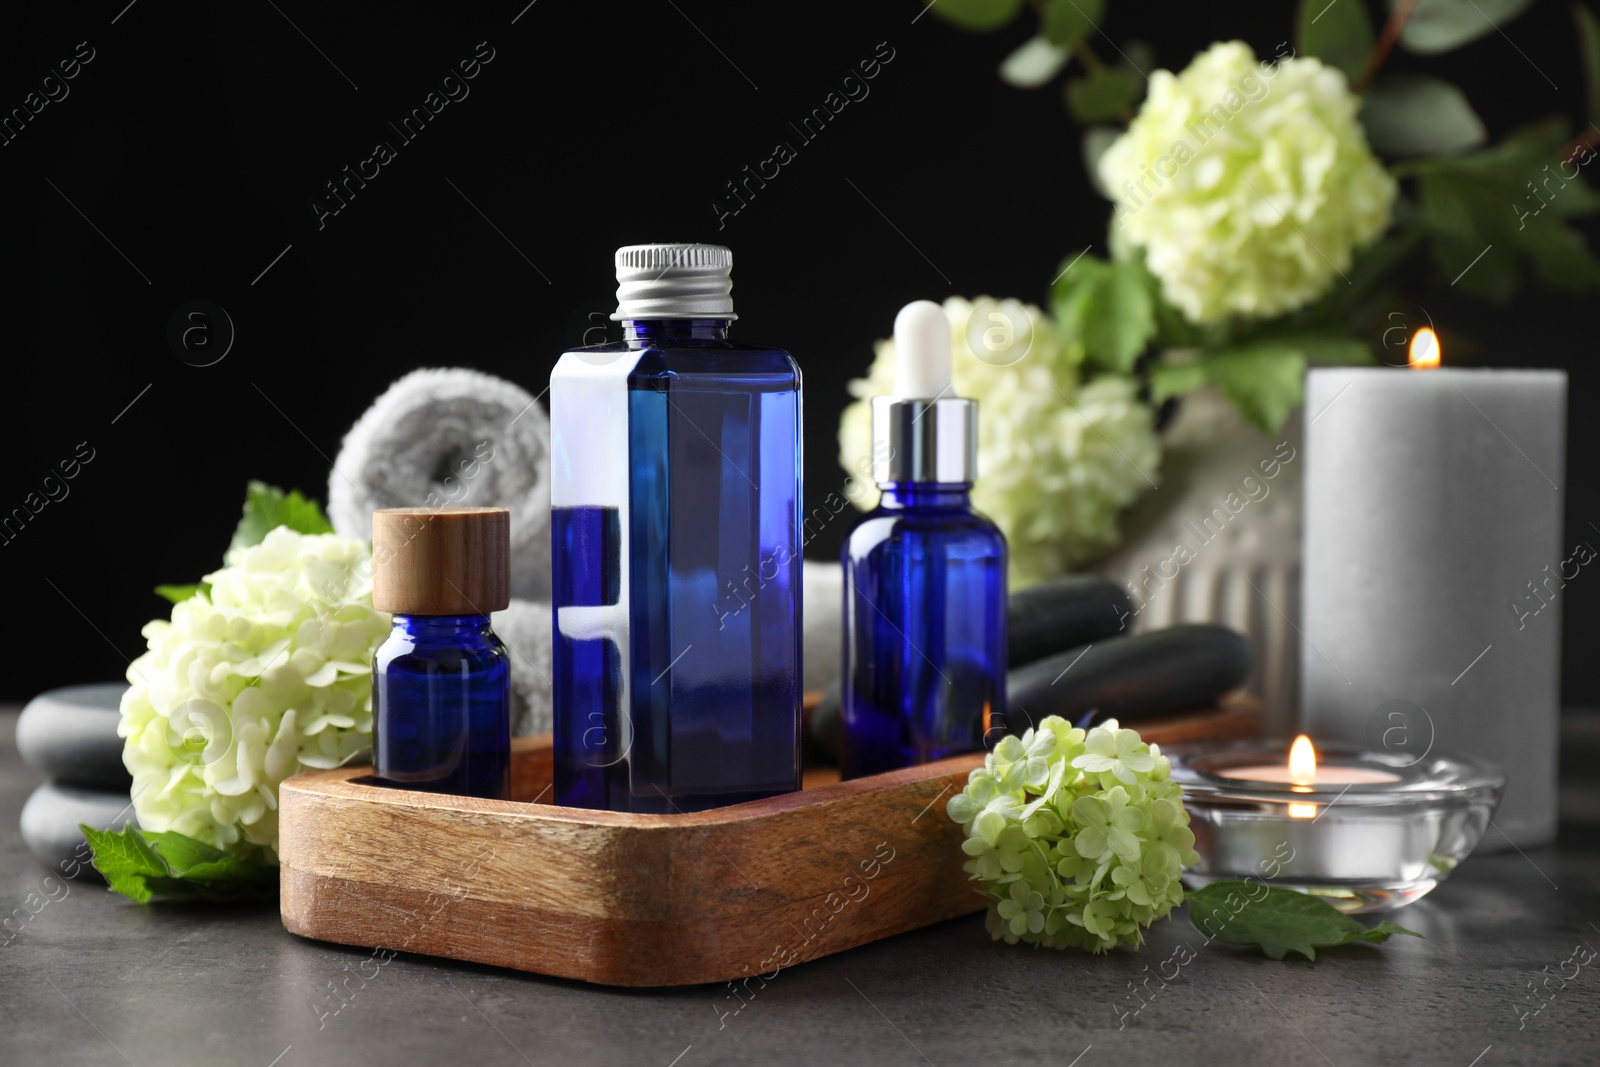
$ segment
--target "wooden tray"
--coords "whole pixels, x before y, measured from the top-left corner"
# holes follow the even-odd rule
[[[545,803],[553,771],[549,736],[513,741],[513,802],[397,790],[370,784],[370,766],[297,774],[280,788],[281,917],[291,933],[339,943],[429,954],[611,985],[658,986],[715,982],[762,974],[981,909],[985,901],[962,872],[961,829],[945,816],[944,805],[982,759],[982,753],[843,783],[832,768],[807,773],[805,788],[794,794],[690,814],[637,815],[566,808]],[[1260,728],[1259,707],[1237,695],[1206,711],[1139,724],[1143,737],[1159,742],[1256,737]]]

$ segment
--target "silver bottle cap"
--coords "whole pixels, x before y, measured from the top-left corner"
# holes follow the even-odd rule
[[[878,396],[872,400],[873,452],[873,478],[880,486],[895,483],[916,483],[969,484],[975,481],[977,464],[977,402],[963,398],[910,399]]]
[[[723,246],[690,243],[663,243],[626,246],[615,252],[618,309],[612,320],[678,318],[735,318],[731,296],[732,251]]]

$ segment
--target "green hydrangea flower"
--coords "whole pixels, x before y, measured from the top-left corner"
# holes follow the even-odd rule
[[[1116,856],[1127,862],[1137,859],[1142,851],[1137,833],[1145,824],[1145,812],[1128,808],[1128,793],[1118,785],[1099,796],[1081,796],[1072,805],[1072,815],[1079,828],[1073,843],[1081,856],[1103,864]]]
[[[999,901],[996,910],[1001,919],[1005,920],[1010,933],[1017,936],[1042,933],[1045,926],[1045,899],[1040,893],[1031,889],[1026,882],[1018,881],[1012,883],[1008,897]]]
[[[1102,952],[1121,944],[1142,944],[1144,929],[1182,902],[1181,869],[1199,862],[1179,786],[1170,778],[1170,762],[1159,750],[1113,720],[1086,732],[1053,715],[1020,737],[1005,737],[947,806],[948,815],[965,828],[966,870],[991,900],[986,927],[996,940]]]
[[[1144,250],[1146,265],[1161,282],[1164,297],[1195,323],[1213,323],[1235,316],[1269,319],[1317,300],[1350,268],[1354,254],[1387,230],[1398,187],[1371,151],[1357,116],[1360,104],[1342,72],[1311,57],[1259,63],[1248,45],[1235,41],[1215,44],[1180,73],[1152,72],[1146,101],[1127,130],[1098,160],[1101,181],[1116,203],[1117,237]]]
[[[1035,735],[1031,732],[1027,741],[1010,735],[1002,738],[993,751],[995,774],[1000,784],[1007,787],[1026,786],[1037,792],[1046,785],[1052,770],[1050,756],[1054,753],[1056,745],[1053,734],[1048,732]]]
[[[978,401],[978,478],[972,490],[972,505],[999,525],[1007,537],[1012,587],[1059,576],[1105,553],[1119,542],[1118,516],[1159,478],[1161,451],[1152,410],[1138,397],[1139,383],[1130,377],[1102,376],[1086,383],[1080,380],[1081,346],[1062,342],[1053,319],[1036,306],[1009,300],[948,298],[944,303],[953,341],[953,394]],[[871,477],[871,398],[894,392],[894,342],[881,340],[866,376],[848,384],[853,401],[841,416],[838,436],[840,464],[849,474],[845,496],[863,510],[875,507],[879,496]],[[990,321],[1017,326],[1009,341],[1012,363],[974,353],[973,340]]]
[[[1106,733],[1096,730],[1088,739],[1085,753],[1074,758],[1071,765],[1090,773],[1109,774],[1122,783],[1132,785],[1138,781],[1138,774],[1152,772],[1155,762],[1147,746],[1142,743],[1136,730],[1121,730],[1114,733]]]

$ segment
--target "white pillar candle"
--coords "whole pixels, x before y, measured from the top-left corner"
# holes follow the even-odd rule
[[[1319,368],[1308,375],[1303,579],[1302,720],[1313,739],[1423,755],[1427,749],[1475,755],[1499,765],[1509,777],[1503,803],[1483,843],[1485,849],[1547,842],[1555,836],[1561,592],[1584,558],[1561,545],[1567,375],[1559,370]]]

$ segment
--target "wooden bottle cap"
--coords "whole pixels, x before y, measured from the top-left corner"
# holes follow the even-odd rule
[[[417,615],[487,614],[509,606],[509,510],[504,508],[458,507],[450,508],[387,508],[373,512],[373,604],[378,611]]]

